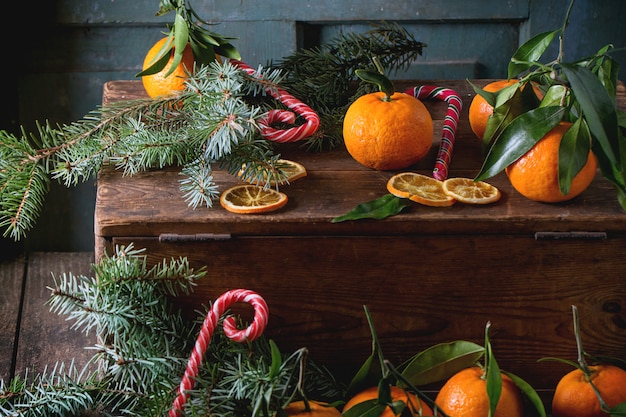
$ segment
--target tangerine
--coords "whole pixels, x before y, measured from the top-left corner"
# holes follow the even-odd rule
[[[460,417],[483,417],[488,416],[490,407],[484,372],[480,367],[476,366],[461,370],[448,379],[439,392],[435,400],[436,405],[449,416]],[[502,374],[502,391],[493,417],[524,417],[523,401],[520,390],[508,376]]]
[[[433,416],[433,412],[431,408],[414,394],[407,391],[397,386],[391,386],[391,401],[402,401],[406,404],[411,403],[407,408],[408,408],[413,416]],[[373,386],[358,393],[349,399],[344,406],[343,411],[344,412],[358,404],[362,403],[369,400],[373,400],[378,398],[378,386]],[[392,409],[388,405],[379,417],[394,417],[395,415]]]
[[[422,102],[416,98],[406,93],[396,92],[389,97],[382,91],[362,95],[350,105],[344,117],[343,128],[344,142],[349,153],[355,160],[366,167],[378,170],[391,170],[402,169],[414,164],[426,156],[431,147],[433,139],[433,124],[431,115]]]
[[[588,379],[582,370],[576,369],[568,373],[559,380],[554,393],[552,404],[552,417],[605,417],[609,415],[601,410],[600,402],[589,381],[597,388],[603,400],[608,407],[614,407],[619,404],[626,401],[626,371],[614,365],[594,365],[589,366],[591,373]]]
[[[597,163],[595,155],[590,151],[585,165],[572,179],[569,192],[565,195],[560,191],[558,180],[558,160],[559,148],[563,134],[570,128],[571,123],[562,122],[550,131],[541,139],[525,154],[507,167],[505,171],[513,187],[521,194],[534,201],[554,203],[569,200],[581,194],[591,183],[596,175]]]
[[[304,401],[295,401],[288,404],[284,409],[287,415],[291,417],[341,417],[342,415],[337,408],[327,405],[329,404],[313,401],[308,401],[308,410]]]
[[[478,94],[476,94],[471,101],[468,112],[469,123],[472,130],[479,139],[483,138],[489,118],[493,113],[493,108],[483,97]],[[483,87],[483,90],[490,92],[496,92],[517,82],[517,80],[513,79],[511,80],[500,80],[489,83]]]
[[[157,73],[141,77],[144,88],[149,96],[153,98],[161,96],[169,95],[176,92],[181,91],[185,88],[185,81],[194,69],[194,57],[191,47],[188,43],[183,52],[183,56],[181,61],[173,72],[166,77],[165,75],[170,69],[174,56],[174,51],[170,50],[170,59],[163,69]],[[149,50],[144,59],[142,70],[145,70],[155,63],[161,51],[166,45],[167,37],[156,42]]]

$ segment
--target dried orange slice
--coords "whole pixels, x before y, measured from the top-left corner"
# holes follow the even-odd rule
[[[450,206],[455,203],[455,199],[444,192],[442,182],[426,175],[410,172],[395,174],[387,181],[387,190],[392,194],[401,198],[406,198],[424,205],[441,207],[444,206]]]
[[[223,192],[220,197],[220,204],[227,210],[235,213],[244,214],[264,213],[276,210],[284,206],[288,200],[287,195],[279,191],[270,188],[266,189],[260,186],[245,184],[231,187]]]
[[[275,166],[275,172],[272,173],[270,178],[269,185],[273,186],[291,183],[292,182],[307,175],[306,168],[301,164],[292,160],[282,159],[277,159]],[[245,164],[238,173],[238,177],[250,183],[259,184],[267,182],[267,172],[264,171],[262,176],[259,176],[255,178],[248,178],[244,179],[243,177],[245,173]]]
[[[474,181],[474,179],[458,177],[456,178],[449,178],[443,181],[443,189],[446,194],[455,199],[461,202],[471,204],[487,204],[495,202],[499,200],[501,196],[501,193],[498,188],[488,183],[481,181]]]

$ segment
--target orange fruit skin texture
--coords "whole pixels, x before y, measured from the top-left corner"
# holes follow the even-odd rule
[[[391,96],[391,101],[384,101],[385,94],[381,92],[375,92],[361,96],[350,105],[344,117],[343,132],[344,142],[349,153],[355,160],[366,167],[378,170],[391,170],[402,169],[414,164],[426,156],[431,147],[433,139],[433,124],[431,115],[421,101],[408,94],[397,92]]]
[[[435,402],[446,414],[452,417],[487,417],[489,410],[489,401],[486,386],[486,380],[482,379],[483,371],[480,367],[471,367],[460,371],[448,379],[437,395]],[[502,373],[502,391],[494,417],[524,417],[524,412],[523,400],[520,391],[510,378]]]
[[[294,417],[341,417],[342,415],[337,408],[328,406],[318,402],[312,401],[308,401],[310,410],[306,412],[304,401],[293,401],[284,409],[287,415]]]
[[[142,81],[144,88],[149,96],[153,98],[170,95],[183,90],[185,86],[184,82],[187,77],[187,73],[192,73],[194,68],[194,56],[190,44],[183,50],[183,56],[181,61],[174,71],[166,77],[164,76],[168,71],[173,61],[174,51],[170,51],[170,60],[160,72],[150,75],[142,76]],[[144,70],[153,64],[158,54],[168,38],[162,38],[153,45],[145,56],[142,69]]]
[[[411,411],[416,410],[411,414],[414,416],[418,416],[418,411],[421,404],[422,415],[423,417],[433,416],[433,411],[429,406],[412,393],[408,393],[404,390],[396,386],[391,386],[391,395],[392,401],[397,401],[402,400],[405,404],[410,400],[413,407],[414,408],[408,407]],[[344,406],[343,411],[344,412],[356,405],[366,401],[378,398],[378,387],[374,386],[366,389],[357,394],[348,400]],[[395,417],[393,410],[389,407],[386,407],[380,417]]]
[[[594,391],[581,370],[575,369],[561,378],[555,390],[552,403],[552,417],[608,417],[609,414],[602,412],[600,404]],[[613,407],[626,401],[626,371],[616,366],[610,365],[589,366],[592,371],[591,379],[608,406]]]
[[[480,139],[482,139],[484,135],[489,117],[493,114],[493,107],[480,95],[476,94],[472,100],[468,112],[469,124],[475,135]],[[490,83],[484,86],[483,90],[490,92],[496,92],[507,86],[514,84],[517,80],[514,79],[510,80],[501,80]]]
[[[561,123],[551,130],[524,155],[505,169],[507,175],[512,186],[521,194],[529,199],[540,202],[553,203],[570,200],[583,192],[591,183],[596,175],[597,163],[595,155],[590,151],[587,161],[581,170],[572,180],[570,190],[566,196],[561,193],[558,183],[558,154],[560,142],[563,135],[571,125],[570,123]]]

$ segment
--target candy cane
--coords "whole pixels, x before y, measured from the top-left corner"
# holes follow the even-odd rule
[[[444,122],[442,134],[442,139],[433,171],[433,178],[440,180],[445,180],[448,175],[448,167],[452,154],[458,122],[462,108],[462,101],[458,93],[453,90],[441,87],[424,85],[426,86],[413,87],[406,90],[405,93],[422,100],[431,99],[435,99],[447,102],[448,107]]]
[[[268,316],[268,308],[263,298],[253,291],[242,289],[227,291],[217,299],[208,313],[204,321],[193,350],[187,364],[186,370],[179,387],[177,396],[169,413],[169,417],[177,417],[182,415],[183,407],[189,396],[187,392],[192,389],[205,353],[220,318],[230,305],[237,302],[243,302],[251,304],[254,308],[255,313],[253,323],[244,330],[238,330],[234,316],[229,316],[223,320],[224,333],[231,339],[240,343],[253,340],[259,337],[267,326]]]
[[[271,124],[278,121],[291,124],[295,123],[295,115],[291,112],[284,110],[272,110],[263,118],[259,122],[261,129],[261,135],[265,138],[269,140],[282,143],[287,142],[294,142],[311,136],[318,130],[320,123],[320,119],[316,112],[307,105],[296,98],[283,89],[267,87],[266,92],[295,112],[304,117],[306,123],[299,126],[286,129],[278,129],[271,127]],[[235,60],[231,60],[232,64],[246,72],[249,76],[259,77],[258,73],[251,67],[241,61]]]

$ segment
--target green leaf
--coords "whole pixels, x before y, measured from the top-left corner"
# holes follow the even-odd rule
[[[351,381],[347,389],[346,394],[348,397],[354,395],[366,388],[376,385],[382,384],[384,379],[383,370],[384,357],[377,336],[369,310],[366,305],[364,307],[366,317],[369,325],[372,338],[372,352],[358,371]]]
[[[189,41],[189,29],[188,24],[184,18],[180,13],[177,12],[174,23],[174,56],[170,67],[164,75],[166,77],[172,74],[176,69],[182,60],[183,53]]]
[[[521,73],[533,67],[543,54],[560,30],[554,30],[536,35],[520,46],[516,52],[514,53],[508,66],[508,77],[509,79],[517,77]]]
[[[402,199],[391,194],[387,194],[377,199],[362,203],[357,206],[346,214],[333,218],[330,222],[335,223],[349,220],[368,219],[381,219],[398,214],[406,207],[410,205],[405,199]]]
[[[216,47],[215,48],[216,53],[222,56],[227,58],[241,60],[241,56],[239,52],[232,44],[228,43],[223,43]]]
[[[545,408],[541,399],[535,389],[523,379],[509,372],[503,371],[503,373],[507,375],[517,385],[533,406],[535,408],[537,417],[546,417],[546,413]]]
[[[567,106],[568,102],[569,94],[569,90],[563,85],[559,84],[555,84],[549,87],[539,105],[540,107],[559,106]]]
[[[378,85],[380,91],[384,93],[387,97],[391,97],[394,94],[395,90],[394,86],[391,80],[386,76],[380,72],[360,69],[359,69],[354,72],[361,80]]]
[[[510,122],[520,115],[528,111],[537,107],[540,103],[532,88],[526,88],[527,84],[516,83],[503,89],[496,93],[496,106],[491,117],[489,118],[483,138],[483,143],[484,149],[489,149],[494,140]]]
[[[591,139],[589,130],[586,124],[581,119],[577,119],[575,123],[564,133],[560,143],[558,161],[558,179],[560,191],[563,195],[567,195],[570,191],[571,181],[587,162],[591,145]]]
[[[167,39],[157,54],[152,64],[151,64],[145,69],[136,75],[136,77],[140,77],[155,74],[161,71],[166,65],[169,61],[171,55],[173,36],[173,32],[170,32]]]
[[[616,155],[619,151],[618,138],[618,131],[617,112],[615,104],[598,78],[587,68],[571,64],[562,64],[562,69],[570,84],[574,95],[582,111],[583,116],[587,122],[592,135],[598,142],[607,159],[613,164],[618,164],[618,159]]]
[[[566,109],[558,106],[551,106],[547,107],[541,107],[527,112],[515,118],[512,122],[507,125],[501,133],[495,140],[486,157],[482,167],[475,180],[483,180],[495,176],[516,160],[522,156],[544,136],[561,121],[565,113]]]
[[[273,340],[269,340],[270,347],[271,353],[271,365],[269,375],[270,378],[272,378],[279,374],[283,363],[282,358],[281,352],[276,344]]]
[[[452,342],[437,344],[413,356],[407,363],[402,372],[402,376],[413,385],[424,385],[447,379],[459,371],[475,364],[478,359],[484,354],[484,347],[471,342],[461,340]]]
[[[490,405],[489,417],[496,415],[494,414],[501,395],[502,387],[502,375],[499,366],[493,353],[491,344],[489,338],[489,333],[490,323],[488,322],[486,326],[485,337],[485,351],[486,373],[486,387]]]

